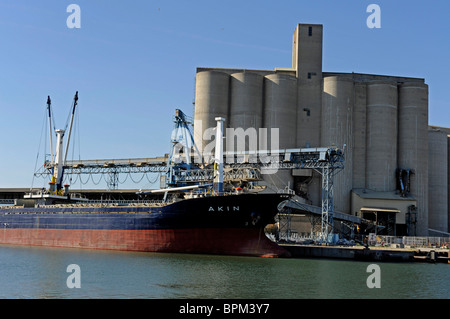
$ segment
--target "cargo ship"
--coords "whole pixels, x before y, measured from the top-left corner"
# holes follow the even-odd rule
[[[234,255],[245,256],[278,257],[289,256],[288,252],[267,237],[264,231],[265,226],[274,222],[274,217],[290,197],[286,194],[249,192],[243,190],[228,192],[223,190],[223,158],[221,138],[217,139],[216,149],[215,176],[213,184],[181,186],[174,185],[170,188],[138,193],[137,198],[146,193],[157,192],[165,194],[164,198],[150,202],[137,200],[129,203],[97,203],[76,196],[68,191],[69,185],[63,185],[64,161],[62,142],[65,130],[55,130],[57,137],[56,152],[52,160],[52,175],[49,187],[38,192],[25,195],[24,204],[0,208],[0,244],[23,245],[129,251]],[[223,134],[223,119],[217,121],[217,134]],[[78,91],[74,100],[73,111],[77,103]],[[51,115],[50,108],[50,98],[48,97],[49,119]]]
[[[171,203],[160,203],[120,206],[84,203],[44,205],[32,208],[17,207],[13,206],[0,209],[0,223],[1,227],[0,244],[27,245],[131,251],[209,254],[273,257],[281,257],[286,255],[286,251],[267,238],[263,230],[266,225],[274,222],[273,217],[278,211],[278,205],[287,199],[285,194],[236,194],[180,199]]]

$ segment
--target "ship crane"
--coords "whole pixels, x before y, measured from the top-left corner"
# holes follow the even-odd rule
[[[67,160],[67,156],[70,142],[71,134],[73,126],[73,122],[78,101],[78,90],[74,97],[71,109],[70,121],[70,125],[68,133],[68,137],[64,153],[63,139],[68,127],[69,123],[68,121],[64,129],[56,129],[55,131],[57,140],[56,143],[56,150],[54,159],[53,163],[53,154],[52,156],[51,163],[53,167],[53,174],[52,179],[50,183],[50,194],[61,195],[63,194],[62,186],[64,171],[64,167]],[[50,98],[48,96],[49,117],[51,117],[51,113],[50,109],[51,105]],[[52,150],[52,138],[50,141],[50,147]],[[51,126],[49,126],[50,136],[51,138]],[[66,188],[69,186],[68,184]]]
[[[67,121],[64,129],[54,129],[56,136],[56,148],[55,153],[53,153],[52,114],[50,95],[47,99],[48,120],[51,156],[49,161],[44,164],[45,169],[51,176],[48,192],[41,192],[38,194],[33,194],[31,193],[24,196],[24,198],[31,199],[40,199],[47,203],[57,200],[63,200],[69,197],[69,185],[63,185],[64,173],[66,165],[68,152],[75,114],[76,109],[78,102],[78,90],[74,97],[70,112],[70,116]],[[66,145],[64,149],[64,137],[66,132],[68,132],[68,136]],[[35,173],[35,177],[40,174]]]
[[[168,159],[167,164],[166,177],[167,175],[166,185],[172,187],[181,185],[176,181],[176,177],[183,171],[189,172],[193,169],[199,169],[193,162],[203,164],[203,159],[194,141],[193,135],[190,126],[193,122],[188,120],[187,116],[180,110],[176,108],[174,122],[174,127],[171,138],[172,147]],[[195,152],[192,157],[192,151]],[[186,186],[185,184],[180,186]]]

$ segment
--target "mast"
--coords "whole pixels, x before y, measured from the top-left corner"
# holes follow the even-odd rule
[[[216,134],[215,156],[214,169],[214,189],[218,195],[223,195],[223,129],[225,118],[220,117],[216,117],[215,120],[217,121]]]
[[[64,163],[62,159],[63,151],[64,147],[63,146],[63,139],[65,131],[66,130],[58,129],[56,130],[55,130],[57,138],[56,147],[55,161],[54,172],[52,180],[53,181],[51,182],[56,184],[56,191],[60,191],[61,187],[63,176]]]
[[[74,100],[72,110],[70,125],[68,138],[66,148],[64,159],[64,165],[67,159],[68,152],[70,140],[72,128],[73,126],[73,121],[76,108],[78,99],[78,91],[76,91],[76,93],[74,97]]]

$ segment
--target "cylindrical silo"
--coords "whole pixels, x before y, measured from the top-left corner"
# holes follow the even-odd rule
[[[366,188],[376,191],[394,191],[396,188],[395,174],[397,166],[397,107],[398,101],[397,86],[396,82],[382,81],[374,81],[367,84],[367,119],[366,142]]]
[[[353,162],[353,180],[352,184],[353,188],[365,188],[366,160],[366,99],[367,101],[366,92],[366,83],[356,82],[354,88],[354,96],[353,119],[353,146],[352,150],[353,156],[352,158]]]
[[[450,150],[450,135],[447,135],[448,146],[447,150],[448,152],[447,156],[448,162],[448,183],[450,184]],[[448,187],[448,194],[447,198],[448,204],[448,225],[447,232],[450,232],[450,186],[449,184]]]
[[[263,143],[259,144],[259,150],[265,148],[270,151],[272,149],[279,149],[294,148],[296,141],[296,120],[297,98],[297,79],[293,76],[275,73],[264,77],[264,102],[263,123],[262,128],[267,130],[267,139]],[[270,189],[282,189],[288,186],[292,189],[294,189],[293,178],[290,170],[281,170],[273,174],[265,174],[263,177],[268,184]],[[278,129],[278,140],[276,136],[272,129]],[[264,143],[267,147],[263,147]]]
[[[429,169],[429,179],[428,181],[429,193],[428,227],[431,229],[447,232],[448,224],[448,158],[448,149],[447,134],[439,130],[430,129],[428,132],[428,141],[429,145],[428,154],[429,161],[428,165]]]
[[[236,136],[232,141],[227,134],[227,151],[244,151],[257,149],[257,137],[259,130],[262,126],[263,110],[263,85],[264,77],[260,74],[249,72],[236,73],[231,75],[231,88],[230,115],[229,123],[228,127],[234,130]],[[234,148],[230,149],[230,142],[234,143]],[[249,139],[256,139],[251,144]],[[239,142],[239,139],[244,140]],[[242,132],[246,134],[244,136]],[[243,147],[246,149],[241,149]]]
[[[321,143],[322,147],[329,147],[334,146],[343,149],[345,144],[345,167],[334,179],[334,207],[336,211],[350,213],[353,165],[352,164],[353,158],[352,154],[353,146],[353,133],[352,124],[354,97],[354,84],[352,78],[334,77],[324,77],[323,84],[322,111],[321,114],[322,118]]]
[[[204,134],[208,128],[210,133],[212,129],[216,127],[215,117],[223,117],[229,122],[228,110],[229,108],[229,75],[225,73],[217,71],[202,71],[197,73],[196,80],[194,123],[194,139],[197,146],[201,152],[205,149],[206,145],[210,144],[213,140],[211,134]],[[228,126],[228,125],[225,121],[225,125]]]
[[[271,145],[270,138],[272,128],[279,128],[279,141],[278,146],[282,149],[295,147],[296,137],[296,119],[297,97],[297,79],[293,76],[275,73],[270,75],[265,76],[264,85],[264,111],[263,128],[268,128],[268,147],[276,147],[276,145]]]
[[[429,179],[428,168],[428,156],[423,155],[428,153],[428,87],[425,83],[412,82],[400,84],[398,89],[399,95],[398,124],[398,166],[402,169],[411,169],[413,173],[410,177],[410,191],[417,201],[417,218],[416,233],[419,237],[428,235],[428,183]]]

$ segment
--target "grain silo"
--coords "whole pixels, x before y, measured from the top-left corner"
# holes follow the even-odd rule
[[[428,193],[429,197],[428,226],[430,229],[447,232],[448,222],[448,156],[448,148],[447,134],[441,130],[431,129],[428,132],[428,141],[429,147],[428,151],[429,165]]]
[[[268,129],[268,145],[269,149],[276,149],[291,148],[296,147],[296,123],[297,101],[297,79],[293,76],[285,74],[276,73],[265,76],[264,83],[264,114],[263,127]],[[278,147],[271,144],[271,129],[278,128],[279,130],[279,136]]]
[[[447,146],[448,158],[447,156],[448,164],[447,168],[448,170],[448,184],[449,182],[448,189],[448,194],[447,198],[448,204],[448,215],[447,213],[448,219],[448,225],[447,232],[450,232],[450,155],[449,149],[450,151],[450,135],[447,135],[447,142],[448,140]]]
[[[263,128],[267,128],[267,150],[275,150],[289,148],[294,148],[296,145],[296,119],[297,97],[297,79],[291,75],[275,73],[275,74],[266,75],[264,81],[264,105]],[[283,189],[287,187],[293,188],[293,184],[294,180],[291,174],[290,170],[283,170],[272,174],[265,174],[264,179],[272,189]],[[278,128],[278,141],[275,136],[273,130]]]
[[[194,140],[200,151],[204,150],[205,146],[209,144],[213,138],[207,136],[205,140],[204,131],[209,128],[213,128],[216,126],[215,117],[223,117],[229,120],[229,75],[226,73],[212,70],[210,71],[206,71],[198,72],[196,78],[195,103],[195,113]]]
[[[341,148],[345,145],[346,162],[345,167],[336,177],[334,181],[335,192],[334,195],[334,204],[337,211],[350,212],[350,196],[352,188],[352,155],[353,139],[352,124],[354,97],[353,91],[354,87],[353,80],[350,78],[332,76],[324,78],[323,83],[322,108],[322,118],[321,145],[334,146]]]
[[[254,128],[258,135],[257,150],[270,149],[329,147],[345,148],[345,168],[334,176],[334,198],[335,210],[360,216],[374,212],[387,221],[386,233],[400,235],[428,235],[428,219],[436,224],[434,220],[436,209],[431,202],[436,202],[436,191],[430,181],[439,182],[439,197],[446,191],[445,202],[440,204],[438,219],[445,214],[447,223],[445,231],[450,227],[449,208],[449,187],[432,174],[431,170],[450,174],[450,161],[445,154],[438,161],[430,162],[428,145],[428,87],[422,78],[354,73],[322,72],[322,25],[302,24],[296,27],[293,38],[292,67],[269,70],[256,70],[229,68],[198,68],[195,99],[195,120],[203,124],[194,128],[196,143],[201,147],[209,144],[210,140],[202,140],[202,134],[208,127],[215,127],[215,116],[226,117],[226,127],[235,129],[242,128],[248,140],[246,130]],[[309,168],[285,169],[263,177],[271,190],[282,188],[288,185],[310,205],[322,206],[321,177],[320,172]],[[273,146],[270,141],[272,129],[279,129],[279,138]],[[267,135],[261,135],[259,128],[267,128]],[[436,153],[431,149],[430,157],[436,157]],[[445,129],[441,133],[450,134],[450,129]],[[440,169],[445,160],[446,170]],[[436,140],[431,132],[430,139]]]
[[[388,81],[374,81],[367,84],[367,120],[366,153],[366,188],[376,191],[394,191],[396,187],[395,174],[397,164],[397,83]]]
[[[239,72],[231,75],[230,110],[229,114],[230,116],[227,127],[234,129],[253,130],[257,134],[262,126],[263,112],[263,87],[264,77],[261,75],[253,72]],[[237,140],[233,139],[234,146],[231,150],[230,143],[232,142],[230,136],[227,136],[227,151],[249,150],[249,137],[248,136],[243,144],[245,149],[238,149],[239,145]],[[255,151],[257,148],[257,135],[256,137],[255,144],[250,149]],[[246,132],[250,134],[250,130]]]
[[[366,115],[367,117],[366,106],[366,83],[360,82],[355,82],[354,89],[353,125],[353,130],[352,128],[353,136],[352,159],[353,167],[352,180],[353,188],[365,188],[366,178],[365,179],[366,165]],[[350,156],[346,156],[347,161]]]
[[[428,153],[428,87],[426,84],[417,82],[399,84],[398,129],[398,168],[405,170],[410,170],[410,192],[417,200],[417,214],[416,218],[418,222],[417,234],[426,234],[428,226],[428,156],[423,156]]]

